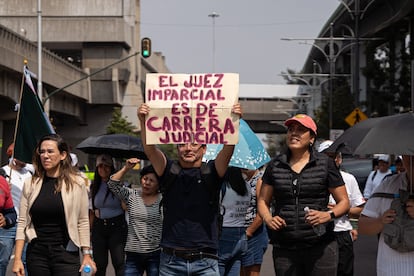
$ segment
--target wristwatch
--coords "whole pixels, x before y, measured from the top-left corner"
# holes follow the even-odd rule
[[[93,250],[91,249],[83,249],[82,252],[83,255],[88,255],[92,256],[93,254]]]
[[[331,210],[328,211],[328,212],[330,215],[331,220],[334,220],[336,217],[333,211]]]

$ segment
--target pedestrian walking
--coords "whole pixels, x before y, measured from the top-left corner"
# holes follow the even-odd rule
[[[241,263],[241,276],[256,276],[260,275],[261,267],[264,255],[268,245],[268,238],[267,231],[262,219],[258,214],[257,206],[257,202],[262,184],[263,169],[258,169],[254,170],[248,169],[242,169],[242,175],[247,184],[250,189],[250,194],[251,198],[247,209],[245,223],[247,240],[248,242],[248,247],[246,252],[242,254]]]
[[[245,222],[246,213],[251,199],[250,193],[250,189],[244,179],[240,168],[230,166],[228,168],[222,184],[220,201],[223,214],[223,222],[219,240],[219,268],[221,276],[240,276],[241,260],[242,256],[247,250],[247,240]]]
[[[4,236],[3,232],[10,228],[15,226],[17,217],[17,214],[14,207],[9,184],[3,176],[0,176],[0,275],[5,276],[14,244],[8,235]]]
[[[373,192],[380,184],[385,178],[386,177],[392,174],[392,172],[389,167],[390,167],[389,160],[389,155],[385,154],[381,154],[378,158],[378,163],[377,168],[372,171],[371,172],[368,176],[365,186],[363,194],[365,199],[368,200]]]
[[[112,263],[116,276],[123,276],[125,268],[125,254],[124,250],[128,231],[124,208],[120,199],[113,193],[109,189],[107,183],[111,174],[115,174],[115,169],[111,155],[106,154],[102,154],[97,156],[96,161],[96,167],[93,181],[90,190],[91,203],[92,210],[91,215],[92,219],[92,245],[94,252],[93,256],[97,266],[97,276],[105,276],[108,263],[108,253],[110,253]]]
[[[369,235],[379,235],[377,259],[377,276],[402,275],[414,275],[414,243],[412,238],[414,226],[414,199],[412,199],[412,192],[414,188],[414,158],[413,156],[403,155],[402,158],[406,171],[387,177],[376,189],[371,197],[367,202],[361,214],[358,225],[359,233]],[[401,227],[404,231],[400,232]]]
[[[72,166],[67,143],[58,134],[49,134],[40,139],[34,154],[34,162],[35,172],[33,177],[25,180],[20,205],[15,250],[15,257],[12,271],[19,276],[24,274],[24,266],[22,260],[22,253],[25,241],[29,242],[27,250],[27,270],[29,275],[64,275],[69,276],[79,274],[85,265],[90,265],[96,272],[96,267],[91,255],[90,244],[90,232],[88,214],[88,197],[86,183],[86,179],[82,178],[76,169]],[[78,255],[81,248],[82,258]]]
[[[365,203],[365,201],[359,188],[357,180],[353,175],[342,170],[340,170],[341,175],[345,183],[345,185],[350,204],[350,208],[348,213],[334,220],[334,232],[338,246],[339,254],[337,276],[354,276],[354,250],[353,243],[357,238],[358,234],[358,230],[353,228],[349,218],[358,219]],[[340,147],[333,154],[324,152],[332,145],[333,141],[327,140],[320,144],[318,151],[326,153],[329,156],[334,159],[336,166],[340,169],[342,162],[342,156]],[[331,194],[329,202],[329,208],[332,208],[337,204]]]
[[[159,191],[159,181],[154,169],[151,165],[144,167],[140,173],[140,179],[141,189],[137,189],[124,186],[121,180],[125,174],[141,161],[136,158],[131,158],[126,160],[125,164],[122,169],[111,176],[108,185],[109,189],[122,200],[127,203],[129,222],[127,239],[125,247],[126,258],[125,271],[125,276],[141,276],[145,272],[147,276],[159,276],[160,245],[162,225],[162,213],[160,210],[161,194]]]
[[[201,162],[206,150],[206,144],[189,143],[177,145],[178,161],[173,161],[168,159],[162,151],[154,145],[147,145],[145,117],[149,111],[149,106],[144,103],[138,108],[138,115],[141,125],[141,137],[145,153],[151,162],[157,174],[161,177],[160,181],[163,192],[163,200],[162,205],[164,216],[161,244],[160,275],[164,276],[179,275],[219,275],[217,251],[218,247],[218,238],[217,209],[213,205],[220,188],[221,179],[225,174],[234,149],[234,145],[224,145],[215,160],[205,163]],[[240,103],[233,106],[232,112],[237,115],[241,115]]]
[[[22,193],[24,182],[26,179],[32,177],[34,170],[33,165],[21,161],[14,157],[14,143],[11,143],[8,148],[6,153],[9,159],[8,163],[2,167],[6,175],[6,179],[10,186],[13,203],[16,212],[18,218],[19,212],[20,200]],[[6,255],[3,256],[9,255],[8,256],[7,264],[3,264],[7,267],[8,261],[13,251],[15,243],[16,232],[17,226],[15,225],[9,228],[4,228],[0,229],[0,238],[2,239],[4,248],[2,252]],[[22,254],[22,262],[26,268],[26,252],[27,244],[25,243]],[[1,258],[5,262],[5,258]]]
[[[276,275],[336,275],[338,263],[337,257],[338,253],[337,243],[333,234],[333,220],[347,213],[349,209],[349,202],[343,180],[332,159],[314,150],[313,145],[316,138],[317,126],[310,116],[299,114],[285,121],[287,128],[286,144],[287,148],[285,152],[275,157],[268,165],[263,176],[263,182],[258,204],[259,212],[270,231],[271,242],[273,246],[273,252],[274,266]],[[331,209],[327,209],[330,194],[332,194],[337,204]],[[273,213],[268,209],[273,198],[275,203]]]

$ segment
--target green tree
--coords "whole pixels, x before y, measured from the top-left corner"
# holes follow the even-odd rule
[[[337,79],[334,83],[334,88],[332,97],[332,129],[346,129],[350,126],[345,122],[345,119],[353,110],[355,108],[352,95],[350,91],[350,87],[348,83],[345,79],[341,78],[342,79]],[[329,139],[329,96],[327,91],[323,96],[321,105],[315,112],[315,120],[318,126],[318,137],[325,139]]]
[[[114,107],[113,113],[112,114],[112,118],[109,125],[106,130],[108,135],[109,134],[116,134],[114,133],[123,134],[136,135],[134,132],[135,126],[134,128],[133,124],[128,121],[127,122],[127,117],[123,117],[122,115],[121,108],[119,107]]]
[[[175,144],[160,144],[159,147],[169,159],[173,159],[174,160],[178,158],[176,146]]]
[[[366,77],[369,84],[367,91],[367,105],[369,116],[384,116],[409,110],[411,109],[411,84],[410,79],[411,69],[411,57],[408,43],[406,43],[408,35],[404,28],[392,28],[383,34],[387,42],[382,44],[372,43],[367,44],[366,57],[367,55],[367,65],[362,72]]]

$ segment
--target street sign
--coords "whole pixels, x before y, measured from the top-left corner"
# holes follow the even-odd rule
[[[345,119],[346,122],[351,126],[355,125],[355,124],[368,118],[359,108],[355,108]]]

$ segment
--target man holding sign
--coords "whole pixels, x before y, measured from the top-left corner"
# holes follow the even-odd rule
[[[241,115],[241,107],[237,102],[237,95],[228,92],[225,88],[230,86],[225,80],[228,75],[224,74],[173,75],[151,74],[147,79],[146,102],[139,107],[138,114],[141,125],[141,136],[145,152],[156,172],[161,178],[160,187],[163,192],[163,201],[162,205],[164,216],[161,245],[162,250],[160,262],[160,275],[218,275],[218,266],[217,247],[218,239],[217,208],[211,203],[216,201],[220,189],[221,179],[225,174],[237,140],[238,128],[238,120]],[[224,143],[223,148],[214,160],[206,164],[201,161],[206,151],[206,143]],[[169,160],[154,144],[171,143],[177,144],[178,161]],[[226,103],[227,97],[235,99],[229,108]],[[153,83],[148,78],[156,82],[159,88],[155,89]],[[155,90],[158,96],[153,98]],[[230,79],[235,75],[230,73]],[[157,113],[157,109],[164,111]]]

